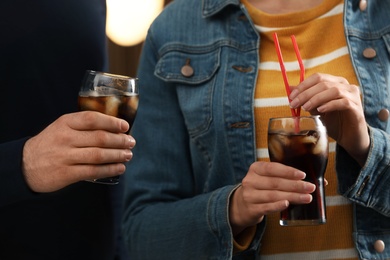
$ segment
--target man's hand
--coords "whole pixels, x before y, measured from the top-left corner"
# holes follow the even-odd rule
[[[83,180],[110,177],[122,174],[125,170],[125,162],[130,161],[132,157],[132,153],[131,149],[135,146],[135,140],[130,136],[125,133],[129,130],[129,125],[126,121],[110,116],[105,115],[101,113],[88,111],[63,115],[55,121],[40,133],[26,142],[23,152],[23,171],[27,183],[34,192],[50,192],[58,190],[73,183]]]

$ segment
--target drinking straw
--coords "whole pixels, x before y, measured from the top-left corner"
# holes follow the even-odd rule
[[[273,35],[274,41],[275,46],[280,66],[286,91],[288,98],[289,102],[291,102],[291,100],[289,97],[291,92],[289,83],[288,82],[287,74],[285,68],[281,50],[278,38],[276,31]],[[300,70],[300,82],[304,81],[304,76],[305,70],[303,62],[300,53],[296,39],[294,35],[292,35],[291,38],[296,56],[299,64]],[[301,107],[298,107],[297,110],[291,108],[292,115],[296,117],[300,116]]]
[[[296,39],[294,35],[291,36],[291,37],[294,48],[299,65],[300,69],[300,81],[301,83],[304,79],[305,69],[300,53]],[[300,113],[301,107],[298,107],[297,110],[297,114],[299,117]]]
[[[289,102],[291,102],[290,96],[291,90],[290,92],[290,87],[288,81],[287,75],[284,64],[281,50],[278,38],[276,31],[273,35],[274,41],[275,46],[282,74],[285,87],[285,88]],[[297,112],[292,108],[290,108],[293,118],[297,116]]]
[[[289,102],[291,102],[290,95],[291,90],[288,81],[287,75],[284,64],[281,50],[279,42],[276,31],[273,35],[274,41],[275,46],[280,66],[286,91],[288,98]],[[292,35],[291,38],[296,56],[299,64],[300,70],[300,82],[304,81],[304,76],[305,70],[296,39],[294,35]],[[297,134],[300,130],[299,122],[299,118],[298,117],[300,116],[301,106],[296,109],[290,108],[292,115],[295,119],[294,121],[295,123],[295,131]]]

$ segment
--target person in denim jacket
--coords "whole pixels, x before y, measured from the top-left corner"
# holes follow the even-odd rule
[[[300,172],[284,165],[256,161],[256,153],[253,99],[258,70],[260,65],[258,51],[262,46],[262,41],[244,4],[238,0],[176,0],[167,7],[151,26],[143,50],[139,67],[140,98],[139,109],[132,133],[137,142],[133,159],[127,168],[123,230],[131,259],[260,259],[267,214],[285,209],[289,202],[304,203],[311,191]],[[307,75],[306,79],[294,89],[290,97],[292,108],[301,106],[307,111],[321,115],[331,137],[336,140],[336,166],[339,191],[353,206],[353,238],[358,257],[362,259],[390,259],[390,130],[388,120],[390,101],[390,0],[369,1],[345,0],[343,11],[344,34],[350,58],[360,88],[350,85],[347,80],[326,74]],[[241,234],[253,226],[257,226],[246,248],[235,251],[235,242]],[[275,177],[284,177],[293,172],[300,176],[295,180],[286,179],[284,187],[271,193],[269,187],[276,184]],[[311,1],[300,1],[295,7],[287,0],[286,7],[303,8]],[[248,1],[255,5],[263,3],[280,4],[280,1]],[[249,193],[265,199],[260,202],[251,200]],[[287,254],[286,259],[294,259]]]

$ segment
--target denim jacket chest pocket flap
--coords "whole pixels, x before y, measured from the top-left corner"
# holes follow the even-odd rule
[[[210,49],[205,48],[201,50],[192,48],[184,50],[183,49],[166,52],[161,57],[155,67],[155,74],[156,76],[176,89],[178,99],[189,134],[194,137],[209,129],[212,119],[212,111],[213,97],[215,97],[215,87],[217,80],[217,72],[220,66],[220,49]]]
[[[209,51],[192,49],[180,50],[170,51],[163,54],[156,65],[155,71],[155,75],[166,82],[177,83],[182,83],[190,85],[195,85],[203,83],[211,79],[218,69],[220,65],[220,50],[218,49]]]

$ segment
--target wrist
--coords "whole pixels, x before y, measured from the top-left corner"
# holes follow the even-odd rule
[[[229,209],[229,220],[233,236],[235,237],[249,227],[253,227],[256,223],[248,223],[245,218],[248,214],[247,214],[241,209],[240,205],[244,204],[240,202],[239,201],[240,193],[242,188],[240,185],[232,194],[230,198]],[[256,220],[258,220],[257,224],[258,223],[261,222],[264,218],[264,216],[262,216]]]
[[[351,156],[351,157],[355,159],[362,168],[365,164],[369,153],[371,143],[369,134],[367,133],[366,137],[361,140],[361,142],[359,142],[358,147],[354,146],[353,145],[351,150],[350,148],[348,152]]]

